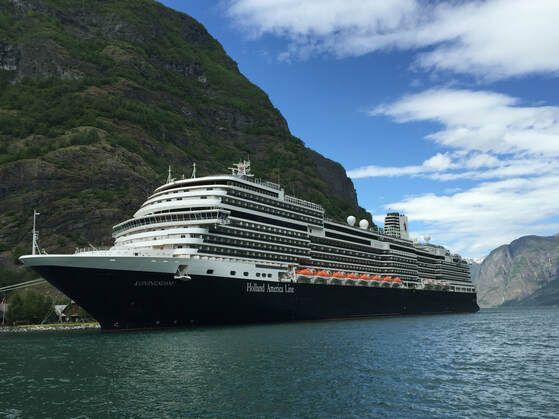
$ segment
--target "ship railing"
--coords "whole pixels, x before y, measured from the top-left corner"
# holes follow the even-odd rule
[[[323,207],[319,205],[312,202],[303,200],[289,195],[285,195],[285,201],[313,209],[319,211],[323,212],[324,211]]]
[[[89,246],[91,247],[77,248],[76,247],[74,254],[90,253],[97,252],[105,252],[110,250],[112,248],[109,246],[98,246],[100,247],[94,246]]]
[[[220,223],[227,223],[227,218],[231,212],[220,208],[212,208],[212,209],[196,211],[192,211],[177,213],[173,213],[150,215],[145,216],[141,218],[134,218],[113,226],[113,235],[132,228],[161,223],[196,221],[201,221],[216,220]]]
[[[132,256],[155,257],[172,257],[172,253],[168,250],[143,249],[131,248],[121,249],[114,247],[102,249],[83,248],[77,249],[76,248],[75,255],[84,256],[106,256],[110,257],[115,256]]]
[[[282,189],[280,185],[273,182],[268,181],[253,177],[245,176],[241,177],[247,181],[274,189],[278,190]]]

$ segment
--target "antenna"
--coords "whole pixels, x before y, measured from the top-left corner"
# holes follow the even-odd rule
[[[191,178],[193,178],[191,179],[196,178],[196,164],[197,163],[193,162],[193,168]]]
[[[38,244],[38,232],[36,229],[36,219],[38,215],[40,215],[40,213],[38,213],[34,208],[33,221],[32,242],[32,255],[34,255],[38,253],[41,254]]]
[[[171,165],[169,165],[168,169],[168,173],[167,182],[165,183],[170,183],[174,181],[174,179],[172,177]]]

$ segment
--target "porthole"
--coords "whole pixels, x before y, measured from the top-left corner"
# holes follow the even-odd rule
[[[213,274],[214,272],[214,270],[212,269],[208,269],[206,273],[209,274]]]
[[[230,275],[232,276],[236,275],[236,271],[230,271]]]

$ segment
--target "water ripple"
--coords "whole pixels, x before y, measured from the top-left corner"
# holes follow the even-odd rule
[[[557,417],[559,410],[559,308],[512,310],[485,310],[473,315],[418,316],[362,320],[286,324],[111,334],[91,331],[16,334],[3,334],[0,341],[0,416],[12,418],[27,417],[97,417],[101,416],[172,417],[180,416],[327,417]]]

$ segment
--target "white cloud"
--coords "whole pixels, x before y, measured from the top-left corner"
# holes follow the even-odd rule
[[[482,256],[495,247],[527,234],[547,234],[550,229],[559,230],[559,224],[552,221],[559,213],[559,200],[552,198],[559,195],[559,175],[525,179],[516,178],[481,184],[471,189],[447,195],[426,194],[421,196],[407,198],[400,201],[387,204],[385,208],[397,208],[407,213],[411,220],[423,222],[423,230],[413,234],[431,234],[435,242],[444,242],[454,249],[468,256],[477,257]]]
[[[452,160],[446,155],[438,153],[436,155],[423,162],[422,166],[426,168],[431,170],[438,171],[449,169],[452,165]]]
[[[559,69],[559,26],[555,23],[559,12],[559,2],[555,0],[466,0],[462,2],[447,1],[434,4],[426,0],[394,0],[383,2],[372,0],[230,0],[227,14],[254,36],[270,34],[287,39],[289,43],[288,50],[281,53],[283,59],[326,53],[341,57],[355,56],[392,48],[418,50],[417,63],[423,67],[473,74],[486,78],[499,78],[536,73],[556,73]]]
[[[492,92],[451,89],[433,89],[406,96],[392,103],[379,106],[370,112],[372,116],[386,115],[401,123],[426,121],[439,123],[441,128],[426,137],[449,150],[444,154],[439,153],[418,166],[358,168],[347,172],[353,178],[391,175],[420,177],[443,181],[467,180],[485,182],[467,189],[410,197],[384,205],[385,209],[395,208],[408,214],[412,221],[419,222],[423,230],[414,234],[431,234],[437,242],[442,242],[465,255],[476,257],[482,256],[495,247],[527,234],[549,234],[559,230],[559,200],[553,198],[559,194],[559,107],[547,106],[526,106],[514,97]]]
[[[500,160],[493,156],[484,154],[469,154],[465,157],[452,160],[446,155],[439,153],[420,165],[402,166],[366,166],[347,171],[348,176],[355,179],[374,177],[391,177],[408,176],[425,178],[442,181],[450,181],[463,179],[470,180],[491,180],[529,176],[539,176],[559,173],[559,160],[555,158],[536,157],[532,158],[511,158],[504,160]],[[430,160],[437,159],[442,156],[449,160],[445,164],[435,168],[428,163]]]
[[[385,167],[372,165],[348,171],[347,173],[349,177],[355,178],[378,177],[391,177],[409,175],[419,175],[423,174],[443,171],[453,167],[454,166],[450,157],[444,154],[439,153],[424,161],[421,165],[417,165],[398,167]]]
[[[424,121],[435,121],[442,125],[443,129],[430,135],[429,138],[444,146],[461,149],[500,153],[523,152],[532,153],[559,154],[559,107],[551,106],[521,106],[519,99],[494,92],[449,89],[432,89],[417,94],[406,96],[391,104],[379,106],[370,112],[371,115],[385,115],[393,117],[397,122]]]
[[[486,167],[494,167],[499,166],[500,162],[497,158],[491,155],[485,154],[476,154],[468,159],[465,163],[465,167],[472,169],[478,169]]]

